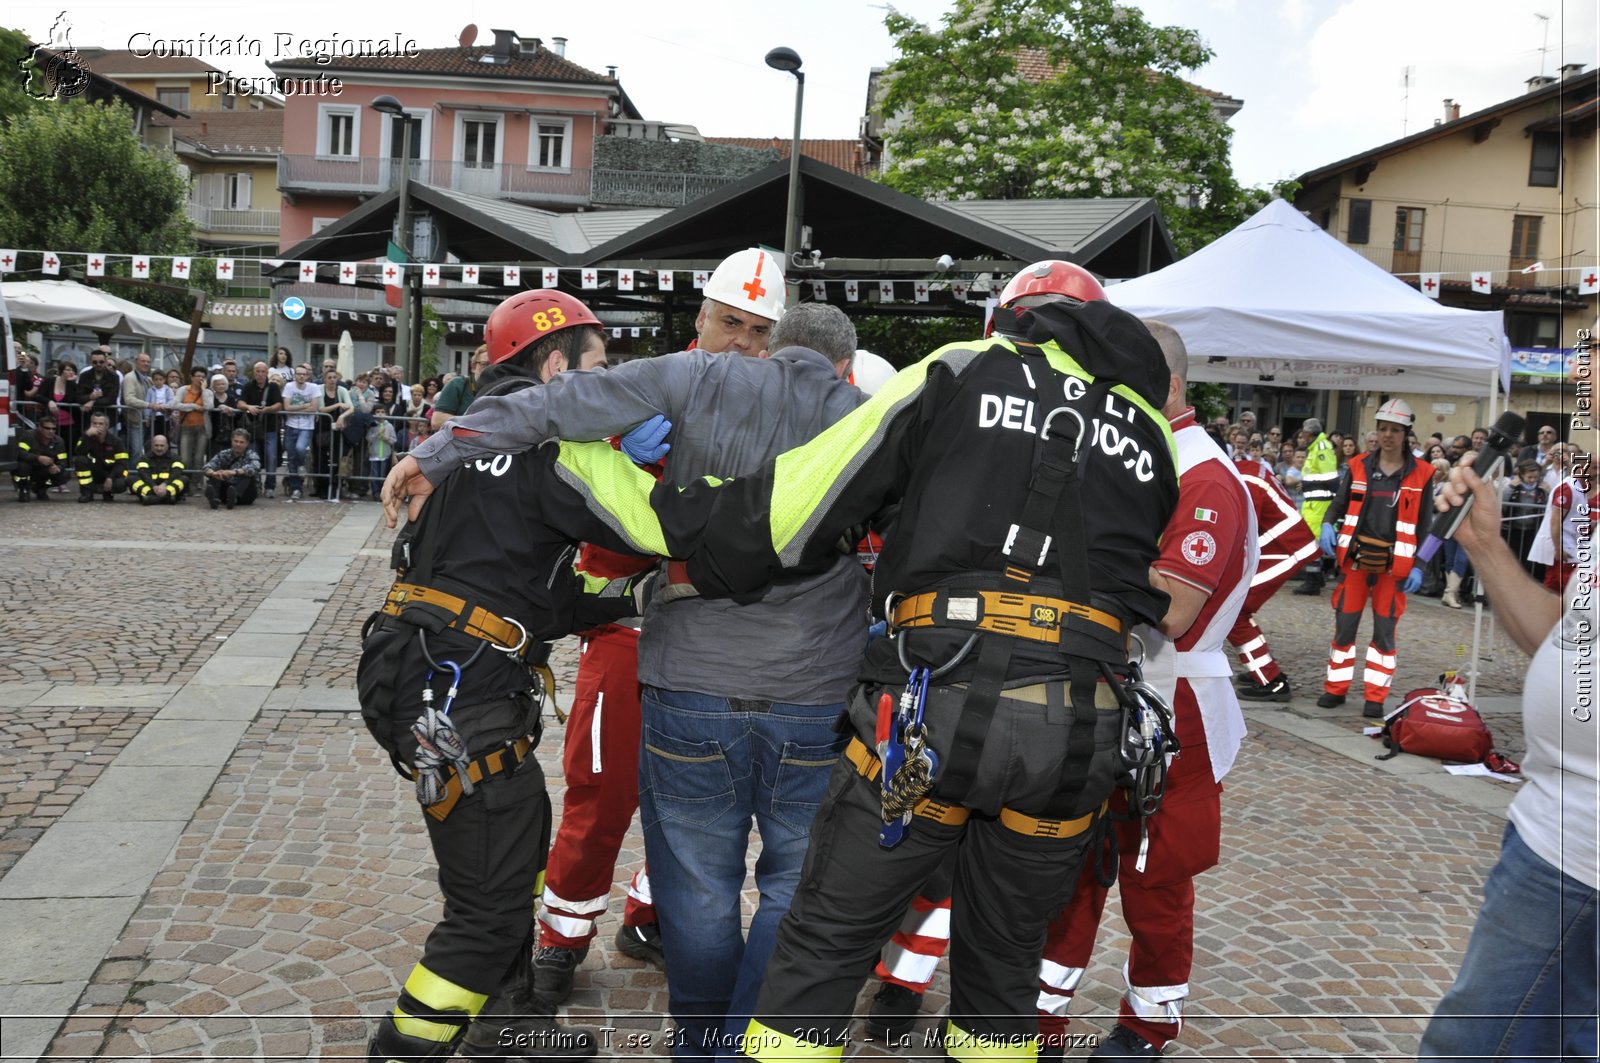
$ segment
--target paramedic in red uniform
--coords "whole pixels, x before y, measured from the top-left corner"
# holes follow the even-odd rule
[[[1145,677],[1172,705],[1181,752],[1170,764],[1160,811],[1148,819],[1115,822],[1119,861],[1117,883],[1132,941],[1124,972],[1127,987],[1117,1025],[1091,1058],[1113,1060],[1155,1058],[1180,1032],[1193,955],[1194,878],[1219,862],[1221,781],[1234,762],[1245,732],[1224,643],[1246,599],[1257,564],[1255,511],[1237,471],[1184,404],[1187,357],[1178,334],[1160,321],[1148,324],[1162,348],[1173,376],[1163,414],[1169,418],[1178,449],[1179,500],[1163,534],[1161,555],[1151,566],[1151,585],[1170,595],[1172,603],[1156,631],[1140,629],[1146,644]],[[1040,1029],[1046,1054],[1059,1056],[1067,1006],[1087,967],[1107,892],[1090,863],[1062,915],[1050,925],[1040,972]]]
[[[1291,687],[1272,655],[1268,642],[1256,619],[1256,614],[1275,593],[1317,553],[1317,540],[1302,517],[1298,507],[1266,461],[1236,451],[1233,461],[1249,493],[1258,526],[1260,560],[1250,583],[1248,596],[1227,641],[1237,648],[1246,675],[1238,694],[1245,700],[1283,702],[1291,700]]]

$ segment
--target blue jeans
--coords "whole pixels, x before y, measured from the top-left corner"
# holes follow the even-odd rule
[[[1468,570],[1469,560],[1467,553],[1454,539],[1444,541],[1443,552],[1443,570],[1457,575],[1464,576]]]
[[[1485,898],[1455,985],[1445,996],[1423,1036],[1418,1055],[1423,1058],[1472,1059],[1522,1059],[1532,1057],[1594,1060],[1597,1053],[1597,891],[1562,873],[1530,850],[1508,823],[1500,857],[1484,885]]]
[[[844,704],[802,705],[728,698],[646,687],[642,695],[642,738],[639,803],[653,893],[666,957],[670,1010],[679,1028],[673,1055],[680,1060],[737,1054],[723,1035],[739,1036],[748,1025],[781,918],[787,911],[799,880],[812,822],[826,792],[829,775],[847,738],[833,730]],[[762,841],[754,872],[760,899],[746,938],[741,907],[752,818]]]
[[[286,428],[284,434],[286,457],[289,473],[286,482],[286,489],[292,492],[303,488],[301,472],[306,466],[314,429],[306,428]]]
[[[253,441],[258,455],[262,460],[263,488],[268,491],[275,490],[277,479],[276,473],[279,465],[279,437],[277,427],[260,429],[259,436]]]

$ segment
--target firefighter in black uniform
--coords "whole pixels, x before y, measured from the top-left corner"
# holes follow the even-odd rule
[[[128,472],[129,456],[126,445],[121,438],[110,430],[109,414],[96,412],[90,416],[89,424],[77,444],[74,465],[80,488],[79,502],[90,502],[96,493],[100,493],[104,501],[111,502],[114,495],[127,489],[129,481]]]
[[[555,1024],[552,1008],[533,1004],[529,976],[535,899],[539,896],[551,816],[543,775],[532,754],[540,735],[539,712],[548,683],[548,640],[637,613],[628,584],[590,585],[572,569],[578,540],[597,541],[619,551],[661,553],[661,540],[626,538],[626,516],[597,517],[584,505],[594,483],[634,474],[655,482],[607,444],[552,444],[469,463],[430,497],[417,522],[403,531],[394,550],[398,577],[381,612],[369,621],[357,677],[365,723],[402,773],[414,779],[436,860],[445,909],[391,1014],[383,1019],[368,1048],[371,1061],[414,1061],[450,1058],[466,1035],[465,1055],[532,1059],[593,1056],[597,1046],[591,1031]],[[485,330],[492,364],[480,381],[479,395],[540,383],[534,373],[560,351],[573,366],[605,350],[599,323],[583,304],[557,291],[534,291],[513,296],[492,313]]]
[[[151,438],[150,449],[136,464],[130,491],[144,505],[166,505],[175,504],[183,500],[187,486],[183,473],[185,468],[172,451],[167,436],[157,435]]]
[[[1036,1051],[1037,966],[1049,917],[1065,904],[1123,764],[1155,764],[1129,736],[1129,722],[1156,715],[1129,678],[1130,627],[1159,621],[1169,602],[1147,579],[1178,490],[1170,429],[1159,411],[1170,380],[1160,348],[1140,321],[1104,301],[1080,303],[1053,295],[1054,278],[1077,267],[1045,261],[1012,282],[1036,286],[1043,305],[997,312],[995,337],[943,348],[883,386],[867,405],[749,479],[652,492],[668,543],[703,594],[753,593],[783,569],[804,568],[824,556],[853,525],[897,501],[902,504],[874,571],[874,612],[888,619],[892,636],[869,647],[849,710],[850,742],[815,822],[802,881],[779,936],[743,1050],[758,1059],[838,1060],[860,984],[917,890],[958,842],[952,916],[952,996],[944,1050],[954,1058],[1031,1059]],[[1007,303],[1030,305],[1008,289]]]
[[[31,432],[21,434],[18,441],[17,466],[13,474],[19,502],[27,502],[33,496],[42,501],[47,500],[50,486],[62,486],[69,480],[67,446],[59,431],[53,412],[49,412]]]

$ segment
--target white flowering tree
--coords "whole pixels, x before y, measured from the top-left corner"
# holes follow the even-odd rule
[[[1179,252],[1187,253],[1228,230],[1265,202],[1267,192],[1241,190],[1229,166],[1229,129],[1204,96],[1179,75],[1206,63],[1212,54],[1194,30],[1150,25],[1138,9],[1108,0],[958,0],[937,29],[891,9],[886,21],[900,53],[881,79],[878,111],[882,115],[887,167],[882,180],[901,191],[933,199],[1152,197],[1158,199]]]

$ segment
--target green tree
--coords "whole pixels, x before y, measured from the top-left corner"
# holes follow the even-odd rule
[[[1230,171],[1228,126],[1180,72],[1201,67],[1213,54],[1193,29],[1152,26],[1137,9],[1109,0],[958,0],[936,29],[891,9],[885,20],[900,54],[884,74],[878,109],[885,119],[886,183],[910,194],[939,199],[1152,197],[1158,201],[1179,251],[1186,254],[1228,230],[1266,202],[1267,192],[1242,189]]]
[[[32,98],[25,90],[23,63],[31,54],[32,44],[21,32],[0,27],[0,129],[11,117],[39,108],[42,102]]]
[[[48,103],[13,116],[0,131],[0,247],[104,254],[110,256],[187,254],[193,250],[192,227],[185,211],[189,183],[170,152],[143,147],[134,132],[132,113],[125,105],[73,101]],[[120,287],[117,294],[187,320],[193,301],[176,294]],[[109,258],[107,272],[114,276],[131,276],[128,258]],[[170,282],[169,261],[156,258],[149,279]],[[19,272],[37,268],[39,255],[20,255]],[[69,253],[65,265],[80,268],[83,264]],[[194,282],[181,278],[174,283],[189,288]]]

